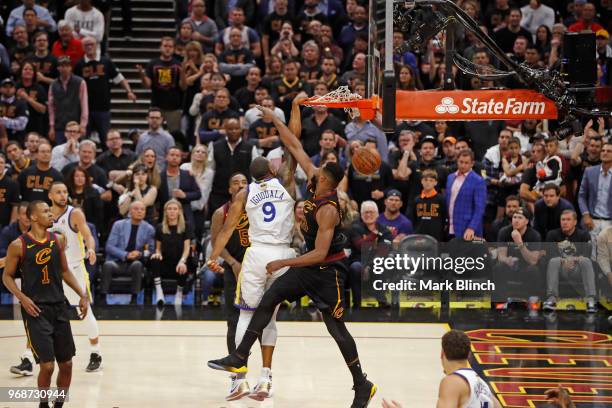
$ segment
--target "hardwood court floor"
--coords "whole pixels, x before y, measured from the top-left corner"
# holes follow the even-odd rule
[[[229,377],[225,373],[206,368],[205,361],[226,355],[225,322],[210,321],[100,321],[100,341],[103,358],[103,371],[89,374],[84,370],[89,358],[89,346],[82,322],[72,322],[77,354],[74,360],[73,378],[68,407],[89,408],[97,407],[230,408],[349,408],[353,396],[351,378],[339,351],[322,322],[278,322],[279,339],[273,366],[275,398],[259,403],[248,398],[230,403],[223,401],[229,386]],[[447,324],[367,323],[348,323],[349,330],[355,336],[362,364],[370,379],[380,387],[370,407],[381,407],[382,396],[400,401],[407,407],[435,407],[438,383],[443,376],[440,361],[440,338],[448,329]],[[4,321],[0,325],[0,387],[18,387],[35,386],[37,370],[34,377],[16,378],[7,369],[17,362],[25,343],[22,321]],[[261,366],[261,357],[255,347],[250,361],[251,371],[248,376],[251,386],[255,385]],[[16,403],[17,408],[30,405]],[[2,408],[10,405],[0,403]]]

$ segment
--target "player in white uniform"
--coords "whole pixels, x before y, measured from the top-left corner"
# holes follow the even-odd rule
[[[288,192],[292,188],[294,170],[285,172],[286,176],[284,183],[275,177],[268,160],[260,156],[251,163],[250,172],[254,180],[245,190],[240,191],[232,202],[222,229],[217,236],[207,265],[213,270],[222,270],[216,261],[231,236],[244,209],[249,219],[249,238],[251,245],[246,251],[242,264],[242,268],[238,279],[235,305],[241,309],[236,331],[236,344],[240,343],[253,314],[265,292],[278,277],[285,273],[288,268],[283,268],[271,274],[267,273],[266,266],[270,261],[296,257],[295,251],[290,247],[292,241],[294,225],[294,199]],[[263,365],[261,376],[256,387],[251,393],[244,374],[237,374],[230,390],[227,400],[235,400],[247,395],[260,401],[271,395],[271,360],[277,336],[275,320],[276,313],[264,331],[261,337]]]
[[[471,347],[469,338],[463,331],[451,330],[442,337],[442,347],[441,360],[445,375],[440,384],[436,408],[503,408],[485,381],[479,377],[477,373],[470,368],[468,360]],[[383,400],[382,408],[402,408],[398,402]]]
[[[440,383],[437,408],[501,408],[501,405],[485,382],[470,368],[468,360],[471,347],[470,339],[463,331],[451,330],[442,337],[442,351],[441,358],[445,376]]]
[[[49,198],[52,202],[51,211],[54,218],[54,224],[50,230],[62,234],[65,238],[66,243],[65,252],[69,268],[81,287],[89,295],[89,307],[85,321],[91,349],[89,363],[86,369],[89,372],[98,371],[101,367],[102,360],[98,340],[99,333],[97,321],[91,307],[92,298],[91,294],[89,276],[84,259],[87,258],[91,265],[96,263],[95,240],[86,222],[85,216],[81,209],[68,205],[68,191],[66,185],[62,182],[54,182],[49,191]],[[79,304],[79,296],[64,283],[64,292],[70,304],[74,306]],[[85,251],[85,244],[88,250]]]

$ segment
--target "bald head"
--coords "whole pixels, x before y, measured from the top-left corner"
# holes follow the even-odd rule
[[[255,180],[262,180],[266,178],[271,175],[270,164],[269,160],[263,157],[259,156],[252,161],[250,165],[250,172],[252,176]]]

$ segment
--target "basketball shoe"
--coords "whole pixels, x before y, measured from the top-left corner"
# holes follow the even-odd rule
[[[226,371],[234,373],[248,373],[247,361],[246,359],[242,359],[234,354],[229,355],[221,359],[213,360],[209,360],[207,364],[210,368],[217,370]]]
[[[10,367],[10,371],[11,373],[23,376],[32,376],[33,374],[33,366],[32,361],[31,361],[26,357],[21,357],[21,363],[18,365],[12,366]]]
[[[261,376],[257,384],[251,393],[250,392],[249,398],[259,401],[263,401],[263,400],[272,396],[272,380],[271,376]]]
[[[225,398],[226,401],[234,401],[238,400],[251,393],[249,385],[246,379],[242,378],[238,378],[235,375],[230,378],[232,379],[229,394]]]
[[[91,353],[90,356],[90,360],[88,366],[86,367],[86,371],[88,372],[92,372],[99,371],[101,367],[102,359],[102,357],[97,353]]]
[[[366,379],[366,375],[364,373],[364,381],[361,383],[353,386],[353,390],[355,391],[355,396],[351,408],[366,408],[377,391],[377,386],[373,383]]]

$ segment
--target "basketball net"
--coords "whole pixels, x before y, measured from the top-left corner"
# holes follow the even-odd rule
[[[312,97],[302,103],[303,105],[312,107],[315,106],[340,107],[348,114],[351,119],[360,116],[360,111],[358,107],[352,106],[346,106],[345,104],[363,99],[360,95],[352,92],[351,91],[348,86],[340,86],[340,87],[324,95]]]

